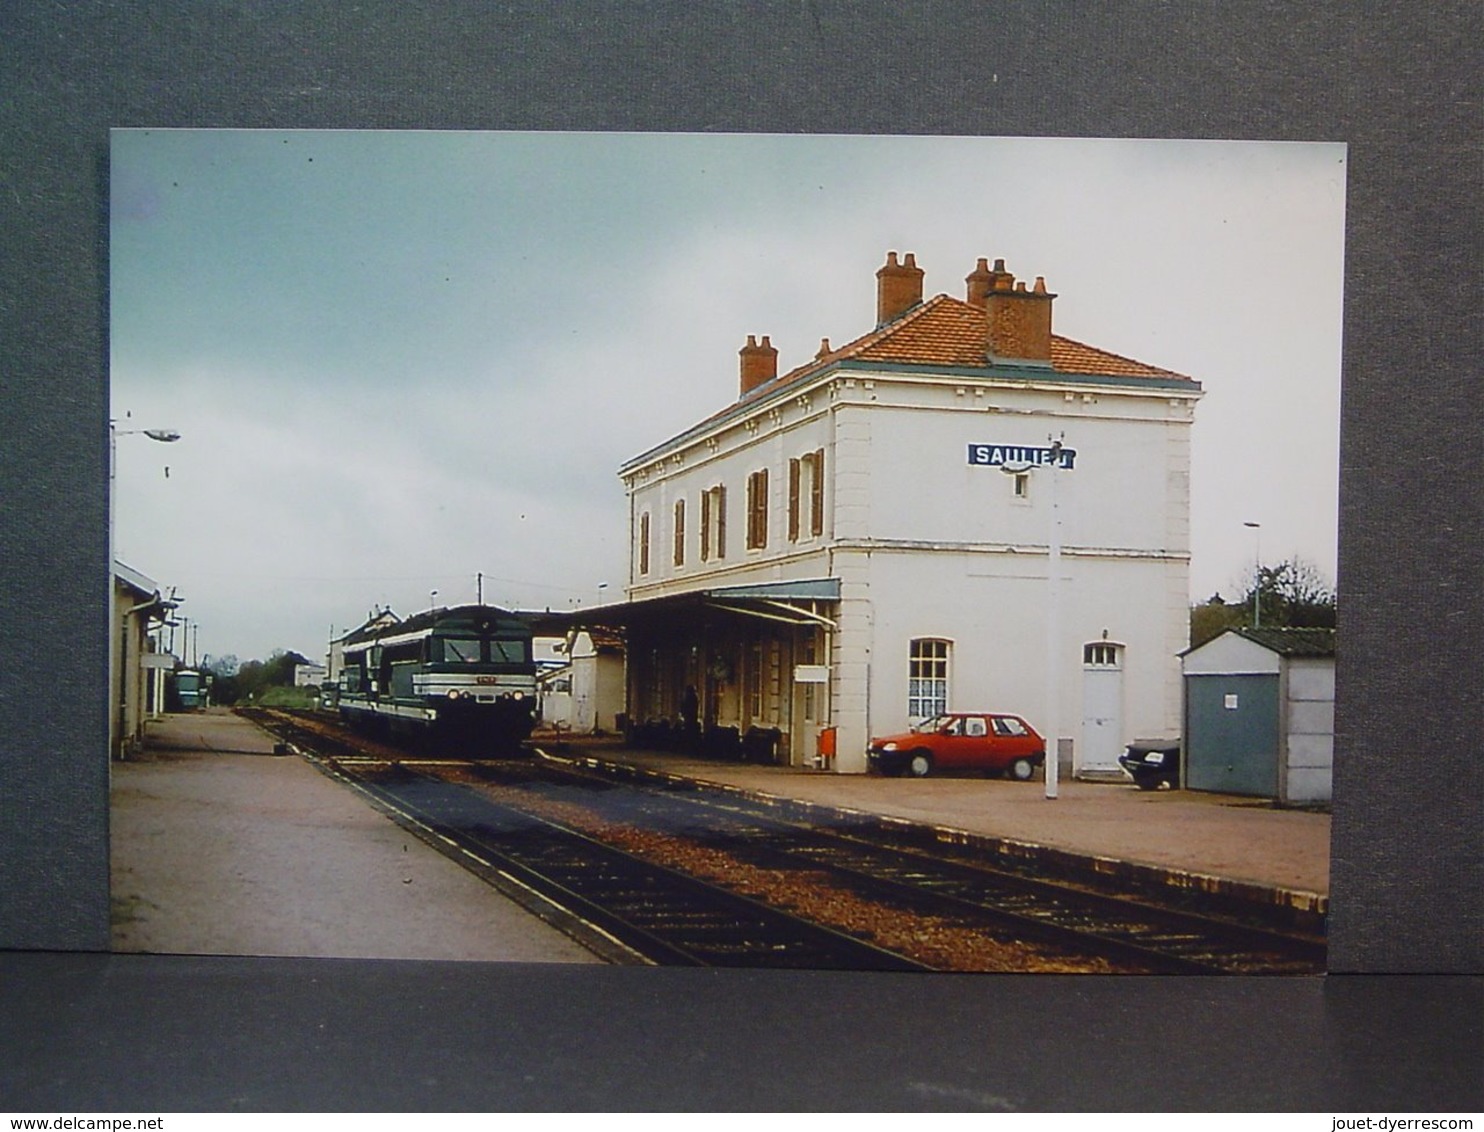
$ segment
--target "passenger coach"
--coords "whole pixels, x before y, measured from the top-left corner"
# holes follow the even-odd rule
[[[510,612],[488,606],[474,605],[428,611],[395,623],[372,626],[351,635],[344,643],[344,668],[340,676],[339,712],[350,725],[399,737],[423,737],[457,747],[468,753],[500,753],[514,749],[531,734],[534,724],[536,670],[529,624]]]

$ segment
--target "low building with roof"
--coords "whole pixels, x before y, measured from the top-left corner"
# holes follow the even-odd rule
[[[166,676],[175,666],[175,658],[161,648],[158,632],[178,603],[162,595],[159,584],[136,570],[115,559],[113,573],[112,598],[113,641],[110,663],[111,704],[109,728],[111,758],[124,759],[142,743],[145,721],[164,713]]]
[[[631,552],[625,602],[583,615],[625,633],[630,720],[681,723],[689,711],[706,734],[767,733],[778,761],[863,772],[868,739],[951,709],[1012,711],[1062,738],[1063,763],[1078,774],[1117,773],[1116,757],[1132,736],[1178,736],[1181,723],[1180,653],[1188,642],[1190,430],[1202,386],[1190,377],[1071,340],[1052,331],[1053,296],[1039,277],[1029,289],[996,261],[978,260],[962,298],[941,294],[923,300],[923,269],[893,252],[878,272],[874,327],[843,347],[823,341],[810,359],[780,375],[771,337],[749,335],[740,352],[739,396],[726,408],[627,462],[620,470],[629,502]]]
[[[1191,789],[1262,797],[1293,805],[1330,802],[1334,756],[1335,630],[1323,628],[1241,628],[1230,629],[1181,656],[1186,692],[1184,755],[1184,783]]]

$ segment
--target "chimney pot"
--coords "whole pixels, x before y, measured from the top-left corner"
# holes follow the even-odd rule
[[[916,265],[915,253],[906,253],[904,263],[898,264],[896,251],[887,252],[887,263],[878,270],[877,325],[881,327],[922,302],[923,279],[924,271]]]
[[[981,308],[992,285],[993,277],[989,269],[987,258],[979,257],[975,269],[965,278],[966,288],[966,301],[971,305]]]
[[[996,260],[992,288],[985,300],[986,326],[985,352],[989,362],[1004,361],[1050,365],[1052,302],[1056,296],[1047,291],[1044,277],[1036,276],[1032,290],[1022,281],[1016,282],[1013,275],[1004,271],[1004,260]]]
[[[745,396],[754,389],[777,377],[777,350],[771,344],[769,336],[763,335],[760,344],[754,335],[748,334],[746,345],[739,350],[740,367],[740,396]]]
[[[821,339],[819,350],[816,355],[816,359],[822,358],[831,352],[829,337],[825,337]]]

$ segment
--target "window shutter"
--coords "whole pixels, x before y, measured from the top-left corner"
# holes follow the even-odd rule
[[[758,527],[758,537],[757,546],[766,547],[768,540],[769,490],[769,470],[765,468],[759,474]]]
[[[811,533],[817,536],[823,534],[824,526],[824,471],[825,451],[821,448],[814,453],[811,486]]]
[[[762,469],[749,475],[747,482],[747,548],[752,549],[765,547],[767,542],[768,482],[768,469]]]
[[[676,567],[684,564],[685,552],[684,548],[685,528],[685,498],[680,498],[674,505],[673,562]]]
[[[715,515],[716,531],[716,549],[718,558],[724,558],[726,551],[726,490],[725,485],[718,485],[715,490],[716,494]]]
[[[800,533],[800,496],[801,462],[796,458],[790,458],[789,464],[788,537],[790,541],[797,541]]]
[[[710,534],[712,518],[711,513],[711,491],[703,491],[701,495],[700,536],[700,557],[703,562],[708,560],[710,556]]]

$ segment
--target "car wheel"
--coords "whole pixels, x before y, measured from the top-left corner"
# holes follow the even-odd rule
[[[1030,759],[1022,757],[1013,760],[1006,769],[1006,776],[1017,781],[1029,781],[1034,773],[1034,765]]]
[[[932,770],[932,758],[930,753],[923,750],[910,752],[905,767],[906,773],[913,777],[926,777]]]
[[[1135,782],[1139,789],[1152,791],[1158,789],[1160,785],[1160,777],[1153,775],[1146,774],[1135,777]]]

